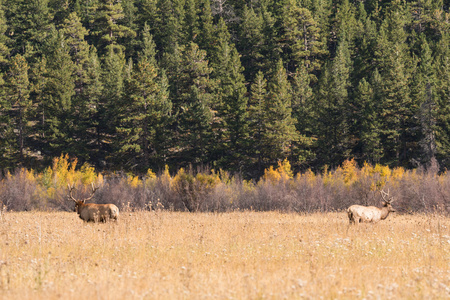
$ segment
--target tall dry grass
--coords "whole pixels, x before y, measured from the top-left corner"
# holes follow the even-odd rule
[[[304,214],[269,212],[193,213],[158,211],[123,212],[119,223],[85,224],[73,212],[7,212],[0,224],[0,299],[321,299],[448,299],[450,295],[450,219],[441,215],[392,215],[379,223],[349,227],[346,213],[322,213]]]

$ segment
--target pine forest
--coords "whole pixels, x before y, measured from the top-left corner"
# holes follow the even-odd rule
[[[248,179],[260,178],[267,168],[288,161],[296,173],[310,170],[321,172],[327,168],[336,168],[346,161],[411,169],[437,163],[442,172],[450,166],[450,0],[389,1],[379,0],[140,0],[0,0],[0,168],[5,171],[20,168],[44,170],[55,157],[66,154],[99,170],[122,171],[143,174],[149,170],[178,170],[189,166],[228,171]]]

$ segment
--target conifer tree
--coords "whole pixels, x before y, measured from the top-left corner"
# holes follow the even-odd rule
[[[263,169],[263,157],[264,145],[262,138],[264,131],[266,102],[268,101],[267,82],[261,70],[256,75],[255,79],[251,86],[251,92],[249,100],[249,130],[251,134],[250,138],[249,155],[254,160],[250,165],[257,164],[257,174],[253,174],[253,178],[256,175],[261,176]]]
[[[319,86],[320,91],[318,97],[317,109],[319,113],[320,127],[318,134],[320,135],[319,144],[322,156],[321,159],[325,159],[331,165],[336,166],[349,157],[351,146],[349,145],[350,137],[349,127],[348,94],[348,90],[350,86],[350,56],[347,41],[344,39],[339,42],[336,58],[327,66],[327,70],[323,74]]]
[[[60,30],[64,37],[66,43],[69,48],[69,53],[72,58],[74,64],[75,90],[76,95],[78,96],[83,93],[83,89],[86,84],[86,78],[87,66],[89,58],[89,46],[84,37],[89,33],[82,25],[81,20],[75,12],[72,12],[63,22],[62,26]]]
[[[262,49],[264,45],[265,39],[263,32],[263,19],[261,15],[257,15],[252,7],[244,6],[243,19],[240,25],[240,39],[237,47],[239,48],[241,56],[242,64],[245,69],[246,79],[253,79],[258,71],[262,69],[264,57],[262,53]]]
[[[198,14],[197,1],[195,0],[186,0],[185,7],[185,27],[187,32],[185,38],[187,43],[188,42],[196,42],[198,38],[199,32],[200,34],[199,25],[199,18]]]
[[[292,116],[296,121],[296,129],[299,134],[299,140],[293,144],[294,157],[296,157],[296,161],[301,164],[306,164],[310,162],[314,159],[314,149],[316,146],[315,127],[317,123],[315,114],[314,113],[314,102],[313,91],[310,85],[310,77],[305,66],[301,65],[296,71],[292,79]]]
[[[30,90],[31,94],[30,96],[35,105],[36,109],[36,113],[34,116],[36,123],[35,129],[37,132],[38,138],[41,142],[41,144],[45,144],[45,119],[47,115],[46,108],[46,98],[47,100],[45,89],[46,89],[48,76],[47,75],[47,61],[46,57],[43,57],[37,61],[34,66],[30,71]]]
[[[138,29],[137,32],[142,32],[144,26],[146,22],[153,31],[156,27],[157,15],[158,14],[157,5],[158,0],[139,0],[134,3],[136,4],[135,5],[137,10],[136,21]]]
[[[356,92],[356,98],[353,106],[355,110],[354,121],[354,127],[352,131],[356,133],[359,141],[359,144],[355,150],[355,155],[362,160],[374,164],[379,163],[381,159],[383,150],[381,142],[380,131],[380,117],[377,110],[374,91],[371,84],[364,78],[359,83]],[[376,77],[380,75],[375,75]]]
[[[100,54],[109,56],[109,50],[111,49],[116,52],[120,52],[124,51],[124,47],[121,43],[122,39],[133,38],[136,36],[136,32],[130,28],[122,24],[122,22],[125,16],[121,3],[113,0],[99,0],[99,4],[96,13],[94,30],[91,34],[97,37],[96,47]]]
[[[415,71],[412,76],[411,97],[418,107],[417,116],[418,123],[416,128],[420,128],[415,135],[419,145],[416,150],[415,157],[423,164],[429,163],[436,153],[436,142],[435,135],[437,111],[436,98],[436,82],[435,69],[433,64],[431,50],[423,33],[419,38],[420,42],[420,50],[418,59],[419,61]]]
[[[301,64],[304,64],[310,73],[316,73],[320,68],[321,64],[320,60],[327,52],[321,39],[320,35],[321,33],[316,21],[311,13],[307,8],[299,7],[295,0],[289,0],[288,4],[285,8],[283,23],[283,39],[284,43],[283,48],[285,60],[287,63],[289,72],[294,72],[297,67]]]
[[[361,24],[356,21],[355,12],[355,6],[350,4],[348,0],[343,0],[337,5],[336,12],[334,19],[333,30],[336,38],[335,43],[337,43],[339,39],[345,36],[350,48],[352,46],[354,38],[361,30]]]
[[[226,41],[222,45],[222,57],[220,62],[221,66],[216,69],[222,69],[222,74],[216,78],[218,81],[218,88],[220,96],[220,103],[218,106],[218,116],[222,122],[219,137],[221,143],[219,151],[221,152],[221,164],[227,166],[231,169],[236,170],[243,166],[246,159],[245,153],[249,135],[248,128],[246,88],[243,73],[243,67],[241,66],[239,54],[232,44],[230,47]]]
[[[48,42],[46,52],[46,67],[44,94],[45,95],[44,102],[45,122],[44,126],[45,138],[48,144],[48,147],[54,157],[63,152],[69,153],[74,150],[70,148],[74,145],[74,136],[72,131],[74,122],[72,107],[72,97],[74,94],[74,65],[71,57],[69,53],[70,49],[64,38],[63,34],[55,30]]]
[[[11,42],[13,42],[12,48],[13,53],[19,53],[28,57],[34,56],[33,52],[38,50],[46,38],[51,27],[55,27],[51,23],[51,16],[48,5],[49,0],[33,0],[27,1],[5,0],[4,5],[6,18],[8,21],[8,28],[7,35],[12,37]]]
[[[167,71],[170,72],[169,82],[171,86],[171,97],[173,105],[173,117],[175,121],[172,125],[174,138],[173,143],[177,150],[176,161],[182,165],[189,163],[195,164],[208,163],[211,156],[213,144],[212,124],[213,118],[213,112],[211,108],[212,98],[212,83],[210,77],[211,69],[206,58],[206,52],[201,50],[196,43],[192,43],[180,49],[180,56],[172,61],[173,63]]]
[[[208,57],[212,51],[213,47],[214,31],[213,18],[211,12],[211,7],[210,0],[199,0],[199,14],[198,19],[199,29],[199,34],[197,43],[200,49],[206,50]]]
[[[96,110],[96,114],[94,117],[97,123],[96,128],[96,143],[98,159],[106,162],[106,163],[110,162],[112,158],[109,154],[117,150],[118,145],[114,141],[118,121],[117,117],[122,106],[122,100],[124,89],[124,73],[125,59],[122,52],[115,52],[113,48],[109,48],[108,54],[104,57],[101,65],[100,82],[102,89],[102,93],[99,97]]]
[[[6,81],[7,95],[6,94],[8,105],[4,108],[9,108],[10,121],[12,122],[7,130],[4,142],[5,146],[12,149],[8,151],[20,166],[25,163],[25,153],[27,149],[27,140],[28,136],[31,132],[28,123],[30,117],[32,106],[32,102],[29,96],[30,90],[28,75],[29,66],[25,59],[22,55],[18,54],[11,59]],[[18,142],[13,143],[13,138]]]
[[[88,160],[96,166],[99,167],[103,167],[104,158],[102,156],[100,142],[101,131],[99,131],[101,124],[100,112],[103,112],[104,103],[102,98],[103,92],[102,72],[100,59],[98,57],[96,49],[90,46],[89,53],[86,69],[86,83],[80,96],[81,102],[77,103],[81,112],[77,114],[78,118],[77,124],[79,137],[78,135],[80,148],[77,149],[78,158]]]
[[[125,155],[126,165],[137,165],[139,169],[144,170],[149,169],[152,153],[156,153],[158,147],[156,144],[156,135],[162,133],[161,128],[167,120],[171,109],[171,104],[168,97],[161,97],[161,89],[160,82],[157,78],[158,74],[155,58],[155,45],[149,32],[149,28],[145,26],[145,31],[143,35],[143,49],[127,83],[127,94],[126,101],[120,111],[120,122],[118,128],[118,142],[120,146],[119,151]]]
[[[0,81],[2,81],[1,76],[2,78],[1,74],[4,68],[7,64],[7,56],[9,53],[10,49],[7,47],[8,39],[5,33],[6,33],[7,29],[7,25],[2,1],[0,1]]]
[[[446,31],[437,45],[437,53],[434,64],[436,76],[437,109],[436,132],[436,156],[440,162],[442,167],[446,168],[450,167],[450,162],[448,158],[450,154],[450,106],[447,104],[450,103],[450,35],[448,31]]]
[[[175,45],[183,45],[185,42],[185,32],[183,32],[184,24],[185,20],[184,1],[180,0],[158,0],[157,5],[158,16],[156,22],[154,30],[155,30],[154,36],[157,47],[158,50],[167,52],[168,53],[173,53]]]
[[[394,5],[389,12],[380,29],[378,35],[375,56],[375,60],[382,80],[380,89],[381,93],[380,115],[383,121],[381,125],[381,135],[383,142],[384,163],[393,164],[400,164],[407,165],[410,161],[410,156],[409,147],[415,126],[409,126],[416,107],[412,101],[409,87],[410,73],[406,48],[404,26],[405,19],[401,17],[404,12],[404,7]]]
[[[295,121],[292,117],[291,88],[287,78],[286,72],[280,59],[269,82],[269,96],[266,100],[264,108],[265,112],[264,119],[264,130],[262,136],[264,147],[262,154],[269,164],[273,164],[280,160],[289,157],[292,153],[291,151],[292,143],[298,140],[298,134],[295,127]]]
[[[375,55],[374,53],[377,46],[377,34],[378,34],[375,22],[368,18],[363,23],[363,27],[362,31],[359,36],[355,39],[355,43],[354,48],[359,50],[357,52],[353,57],[353,68],[352,76],[356,87],[361,79],[362,78],[366,77],[371,74],[375,71],[376,64],[374,63],[375,59],[374,60]]]
[[[10,110],[10,105],[6,98],[6,88],[4,78],[4,72],[3,72],[6,68],[8,62],[7,57],[9,50],[6,44],[7,42],[7,38],[5,34],[6,30],[7,30],[6,19],[4,14],[2,1],[0,1],[0,156],[5,158],[9,156],[7,154],[7,149],[10,148],[7,144],[7,132],[11,130],[9,125],[10,123],[8,111]],[[6,163],[0,162],[0,167],[6,168]],[[6,159],[2,160],[6,162]]]
[[[96,23],[97,11],[101,0],[91,0],[87,1],[83,0],[75,0],[73,4],[73,10],[80,18],[84,28],[86,28],[90,33],[86,38],[89,44],[93,44],[95,38],[92,34],[96,30],[95,27]]]

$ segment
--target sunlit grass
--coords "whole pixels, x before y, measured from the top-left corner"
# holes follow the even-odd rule
[[[0,299],[212,299],[302,299],[337,299],[446,299],[450,297],[450,218],[437,215],[392,215],[377,224],[364,224],[349,227],[346,213],[312,214],[308,215],[275,213],[239,212],[219,214],[206,213],[144,212],[122,213],[119,223],[85,224],[73,213],[9,213],[0,222]]]

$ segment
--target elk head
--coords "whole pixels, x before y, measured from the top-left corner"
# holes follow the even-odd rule
[[[92,190],[91,194],[88,198],[80,200],[75,199],[72,194],[72,190],[73,191],[75,187],[73,183],[72,186],[69,183],[68,186],[69,193],[67,197],[75,202],[75,206],[74,211],[78,213],[79,208],[85,204],[85,202],[91,200],[93,197],[98,188],[97,186],[96,188],[92,182]]]
[[[396,212],[396,210],[392,207],[391,203],[394,201],[394,197],[389,197],[389,188],[387,193],[382,190],[380,191],[383,201],[382,200],[383,207],[387,207],[388,211],[391,212]],[[389,199],[385,198],[388,197]]]

